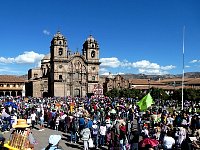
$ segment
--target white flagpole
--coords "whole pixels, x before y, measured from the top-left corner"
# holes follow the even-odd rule
[[[184,64],[184,56],[185,42],[185,25],[183,28],[183,49],[182,47],[183,53],[183,63],[182,61],[183,65],[182,63],[183,67],[182,65],[183,69],[182,80],[182,103],[181,108],[183,111],[184,107],[184,67],[185,69]]]

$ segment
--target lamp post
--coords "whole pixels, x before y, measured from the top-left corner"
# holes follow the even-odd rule
[[[66,96],[65,92],[65,88],[66,80],[64,78],[63,82],[64,80],[63,84],[64,82],[64,97],[65,101],[66,99],[65,96],[66,98],[65,94]]]

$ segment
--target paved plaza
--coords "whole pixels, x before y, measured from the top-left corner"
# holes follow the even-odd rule
[[[33,150],[41,150],[41,149],[46,147],[48,144],[48,140],[50,136],[50,135],[57,134],[61,135],[62,137],[62,138],[59,144],[63,149],[64,150],[79,150],[77,149],[81,150],[83,149],[83,145],[81,139],[77,144],[73,143],[70,143],[70,134],[63,133],[63,132],[50,129],[46,128],[45,129],[44,131],[39,131],[39,129],[35,128],[37,129],[33,129],[32,131],[35,138],[38,143],[39,144],[35,145],[35,149]],[[4,138],[5,136],[6,140],[8,140],[10,135],[10,132],[8,132],[4,134]],[[38,127],[40,126],[35,126]]]

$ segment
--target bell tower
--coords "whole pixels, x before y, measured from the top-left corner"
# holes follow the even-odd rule
[[[88,61],[98,62],[99,60],[99,46],[97,42],[92,36],[91,34],[87,39],[83,45],[83,49],[82,52],[85,57]]]
[[[67,56],[67,50],[68,44],[67,46],[67,41],[63,35],[58,31],[54,36],[51,42],[50,50],[51,56],[51,60],[59,59],[63,58]]]
[[[88,77],[87,75],[88,87],[88,93],[93,93],[93,92],[95,85],[99,83],[99,64],[100,66],[99,57],[99,45],[97,41],[90,35],[87,39],[83,45],[82,53],[85,58],[86,58],[87,64],[87,71]]]

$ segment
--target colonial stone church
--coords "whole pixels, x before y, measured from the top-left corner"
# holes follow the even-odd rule
[[[99,57],[99,46],[97,41],[90,35],[83,44],[82,53],[76,52],[73,53],[69,50],[67,40],[61,33],[62,32],[57,32],[51,41],[50,49],[50,53],[45,56],[41,61],[41,67],[39,68],[30,69],[28,72],[28,81],[26,91],[27,91],[26,95],[29,96],[39,97],[46,96],[64,97],[68,96],[77,97],[75,96],[82,97],[89,96],[93,94],[94,87],[99,83],[99,64],[100,66]]]

